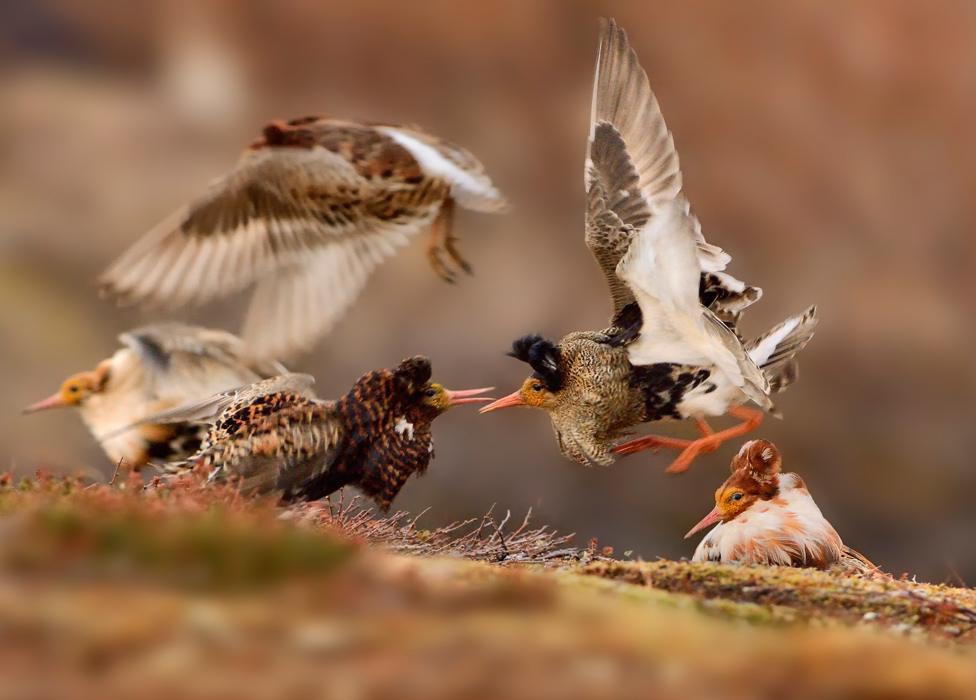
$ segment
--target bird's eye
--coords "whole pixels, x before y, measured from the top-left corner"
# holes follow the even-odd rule
[[[423,394],[427,397],[433,397],[436,395],[436,391],[433,389],[427,389]]]
[[[69,386],[69,392],[73,393],[77,393],[79,391],[79,387],[75,386],[71,386],[70,388]]]
[[[531,386],[532,390],[537,392],[541,392],[543,389],[542,385],[539,383],[535,383]]]
[[[743,493],[741,492],[736,492],[732,494],[731,499],[734,502],[739,501],[743,498]]]

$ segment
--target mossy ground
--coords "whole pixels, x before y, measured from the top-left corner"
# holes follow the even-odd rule
[[[144,493],[134,481],[122,489],[50,479],[0,485],[0,624],[5,640],[0,676],[11,695],[49,696],[422,697],[711,697],[889,697],[960,698],[976,696],[975,598],[972,591],[893,580],[853,578],[806,570],[695,565],[684,562],[619,562],[592,548],[574,551],[563,538],[525,523],[507,528],[493,517],[430,533],[403,515],[381,520],[347,507],[308,506],[283,514],[270,503],[245,501],[230,489],[210,489],[191,482]]]

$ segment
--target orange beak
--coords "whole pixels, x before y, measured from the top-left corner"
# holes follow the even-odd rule
[[[49,409],[68,406],[62,397],[60,393],[56,393],[56,394],[35,403],[23,409],[22,413],[26,414]]]
[[[488,401],[493,401],[488,397],[481,397],[477,395],[492,390],[494,386],[485,388],[451,391],[453,390],[445,390],[449,401],[450,406]]]
[[[717,506],[716,506],[683,537],[686,539],[705,528],[718,522],[721,520],[721,514]]]
[[[479,413],[485,413],[504,408],[526,405],[525,402],[520,393],[520,391],[516,391],[511,394],[499,399],[488,405],[483,407],[479,411]]]

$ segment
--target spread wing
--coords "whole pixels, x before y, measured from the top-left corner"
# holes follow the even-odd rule
[[[254,382],[264,378],[287,373],[285,367],[277,362],[250,359],[246,344],[239,338],[224,331],[170,322],[150,325],[131,330],[119,336],[119,341],[137,354],[145,371],[150,393],[157,399],[170,404],[183,404],[190,400]]]
[[[730,257],[704,240],[699,225],[681,191],[681,176],[676,151],[646,76],[621,29],[611,19],[604,28],[595,79],[590,145],[587,163],[587,183],[590,207],[587,218],[587,241],[609,281],[616,312],[635,299],[641,310],[642,322],[639,338],[628,346],[631,361],[638,365],[664,362],[715,365],[756,402],[767,406],[768,382],[743,349],[736,335],[710,310],[703,307],[699,295],[702,274],[722,271]]]
[[[201,198],[169,217],[121,256],[100,278],[104,289],[126,302],[170,308],[201,303],[242,290],[256,281],[261,282],[248,318],[246,339],[256,356],[282,355],[308,346],[347,309],[377,265],[395,254],[410,236],[430,226],[447,196],[469,192],[447,178],[453,172],[428,172],[437,162],[435,149],[415,139],[407,143],[431,161],[423,164],[393,134],[379,128],[327,121],[308,125],[267,127],[265,140],[248,150],[231,172],[215,181]],[[470,174],[471,187],[482,183],[476,174]]]
[[[635,54],[630,48],[623,30],[611,19],[605,27],[598,58],[591,111],[591,123],[585,174],[587,196],[586,241],[609,283],[615,313],[635,299],[616,275],[616,267],[636,232],[652,217],[655,207],[660,203],[674,200],[681,195],[682,179],[677,152],[657,101]],[[731,258],[719,248],[706,242],[696,218],[688,210],[684,211],[695,237],[701,270],[715,273],[724,269]]]

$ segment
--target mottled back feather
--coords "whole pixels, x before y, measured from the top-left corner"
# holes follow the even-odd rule
[[[282,357],[305,349],[330,329],[356,298],[375,267],[394,254],[413,235],[429,228],[448,201],[483,211],[498,211],[505,203],[476,159],[463,149],[409,127],[362,124],[344,120],[311,117],[270,123],[229,173],[213,182],[205,194],[168,218],[124,253],[101,277],[103,288],[125,302],[168,307],[203,303],[259,283],[243,332],[253,355]]]

